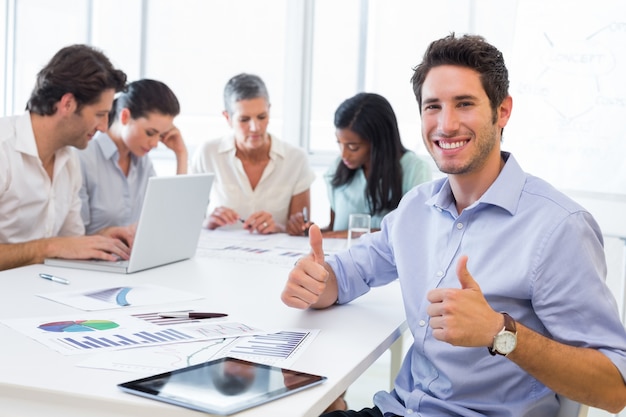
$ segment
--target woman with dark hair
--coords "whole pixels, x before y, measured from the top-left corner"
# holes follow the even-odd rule
[[[329,225],[323,229],[324,237],[346,237],[347,233],[349,215],[353,213],[367,213],[372,216],[371,223],[372,229],[379,229],[381,221],[385,214],[396,208],[403,195],[416,185],[431,179],[431,171],[428,163],[402,145],[396,117],[390,104],[383,96],[373,93],[360,93],[342,102],[336,111],[334,121],[337,140],[341,154],[325,174],[325,179],[331,208]]]
[[[119,226],[135,224],[138,220],[149,177],[156,175],[153,165],[147,154],[161,142],[175,153],[177,161],[177,174],[187,174],[188,155],[186,146],[179,131],[173,123],[174,119],[180,112],[180,105],[175,95],[169,87],[160,81],[148,79],[142,79],[129,84],[127,90],[116,97],[109,115],[109,125],[106,133],[101,132],[96,135],[85,150],[78,152],[83,176],[83,182],[81,190],[82,208],[81,214],[87,231],[91,233],[112,225]]]

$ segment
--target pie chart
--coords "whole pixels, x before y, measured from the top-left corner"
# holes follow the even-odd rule
[[[94,331],[107,330],[119,327],[117,323],[107,320],[78,320],[74,321],[68,321],[52,322],[39,325],[38,328],[49,332],[81,332]]]

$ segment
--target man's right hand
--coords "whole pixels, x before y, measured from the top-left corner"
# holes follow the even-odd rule
[[[134,242],[134,238],[136,233],[136,229],[137,223],[127,226],[114,226],[105,228],[101,230],[96,234],[104,236],[109,238],[118,239],[125,243],[127,247],[131,249]]]
[[[309,236],[311,253],[297,261],[294,267],[289,273],[287,282],[281,296],[282,301],[288,306],[296,308],[305,309],[310,307],[317,308],[324,308],[333,304],[337,298],[337,288],[336,281],[331,269],[325,264],[321,231],[317,225],[313,224],[309,230]]]
[[[67,259],[99,259],[113,261],[121,259],[125,260],[129,259],[130,253],[130,248],[124,242],[119,239],[98,235],[90,235],[88,236],[56,237],[48,239],[48,243],[45,257],[51,257]]]

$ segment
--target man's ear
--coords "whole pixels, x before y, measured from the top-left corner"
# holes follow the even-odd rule
[[[508,122],[511,115],[513,105],[511,96],[507,96],[500,105],[498,109],[499,110],[498,125],[500,128],[504,128]]]
[[[57,111],[58,111],[64,114],[71,114],[75,112],[78,106],[78,105],[74,96],[72,93],[65,93],[57,103]]]

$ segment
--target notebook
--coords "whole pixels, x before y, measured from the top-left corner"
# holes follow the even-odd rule
[[[43,262],[47,265],[85,269],[108,272],[131,273],[191,258],[195,254],[214,178],[214,173],[170,176],[156,176],[149,179],[137,227],[133,246],[129,260],[112,261],[96,260],[79,260],[48,258]]]

